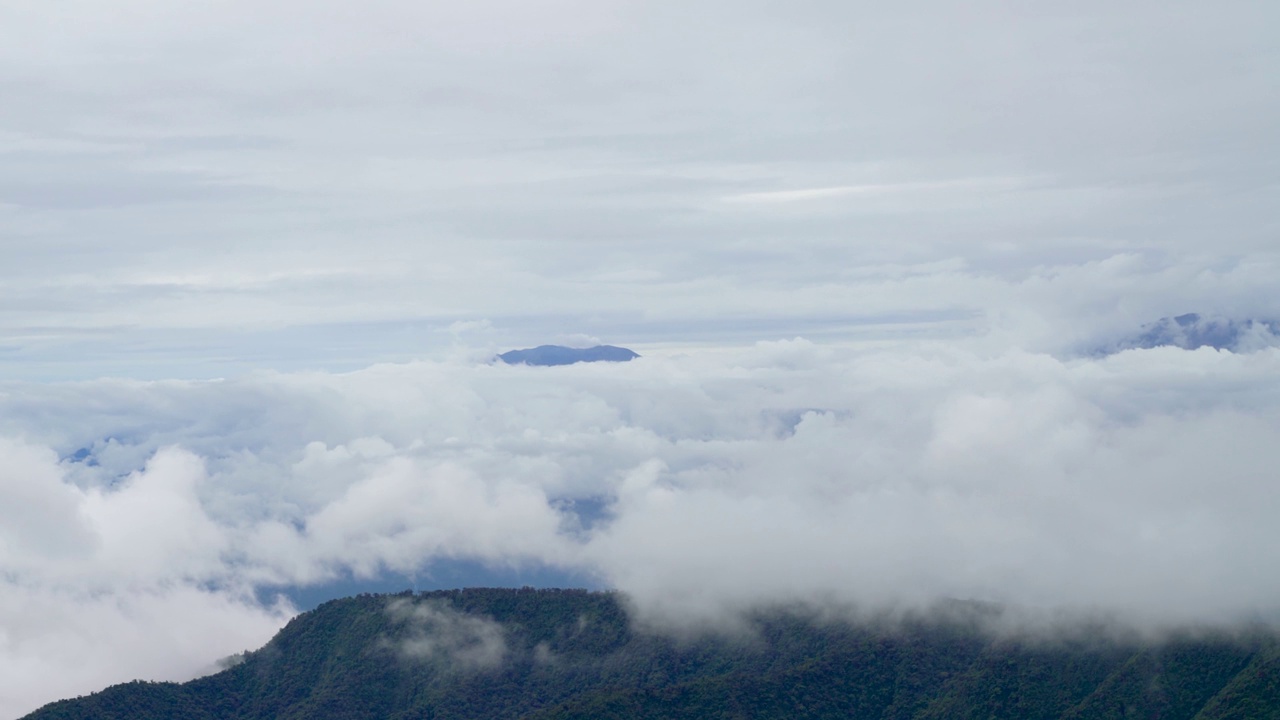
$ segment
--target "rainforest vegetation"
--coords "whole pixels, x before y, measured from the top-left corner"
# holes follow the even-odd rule
[[[721,629],[694,633],[648,629],[629,618],[625,598],[615,593],[525,588],[364,595],[328,602],[295,618],[264,647],[224,661],[224,671],[185,683],[131,682],[89,696],[53,703],[28,716],[28,720],[406,720],[521,719],[525,720],[855,718],[892,720],[1149,718],[1163,720],[1280,719],[1280,643],[1270,631],[1187,632],[1154,639],[1101,627],[1050,633],[993,632],[989,627],[995,608],[959,603],[943,612],[900,617],[891,622],[848,622],[810,611],[776,609],[757,613]]]

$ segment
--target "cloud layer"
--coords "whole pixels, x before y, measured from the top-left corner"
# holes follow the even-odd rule
[[[658,354],[625,364],[537,368],[459,361],[385,365],[347,374],[259,374],[234,380],[10,385],[3,394],[3,580],[5,677],[38,677],[62,657],[89,657],[57,682],[7,686],[12,709],[137,675],[171,677],[201,672],[217,658],[262,642],[291,610],[257,604],[253,589],[313,584],[339,577],[428,572],[433,561],[458,558],[499,567],[550,566],[585,574],[632,594],[640,611],[655,619],[704,619],[761,602],[927,603],[939,597],[979,598],[1036,607],[1110,611],[1147,624],[1273,618],[1280,607],[1280,581],[1261,569],[1280,562],[1273,443],[1280,426],[1279,349],[1244,354],[1163,347],[1071,361],[1019,350],[987,355],[943,343],[824,345],[795,339],[718,352]]]
[[[19,0],[0,10],[0,80],[9,108],[0,127],[0,242],[3,246],[0,364],[12,378],[210,377],[265,367],[349,369],[446,353],[452,324],[488,320],[504,350],[582,333],[632,342],[713,342],[914,332],[942,336],[1013,323],[1026,336],[1045,318],[1128,327],[1184,312],[1274,315],[1276,133],[1276,9],[1257,2],[1081,2],[1067,11],[1018,8],[993,0],[957,7],[812,0],[787,5],[711,0],[698,8],[632,0],[443,3],[378,0],[354,10],[337,2],[197,2],[175,8],[148,0],[62,6]]]

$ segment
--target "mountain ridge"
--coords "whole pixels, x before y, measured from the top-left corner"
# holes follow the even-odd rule
[[[568,365],[584,362],[628,362],[641,356],[628,348],[609,345],[599,345],[587,348],[575,348],[558,345],[541,345],[536,347],[509,351],[498,355],[497,359],[507,364],[515,365],[522,364],[536,366],[557,366]]]
[[[23,720],[158,720],[181,717],[201,720],[479,718],[542,720],[697,718],[866,718],[888,720],[929,720],[945,718],[1146,718],[1200,720],[1280,718],[1280,642],[1270,629],[1243,634],[1186,633],[1151,642],[1085,633],[1048,640],[982,632],[981,611],[907,617],[891,624],[845,622],[793,609],[763,610],[743,618],[743,632],[680,637],[638,629],[618,592],[472,588],[460,590],[359,596],[330,601],[293,619],[267,644],[221,672],[185,683],[128,682],[85,697],[51,703]]]
[[[1254,318],[1238,319],[1193,313],[1161,318],[1155,322],[1144,324],[1136,334],[1116,341],[1098,350],[1098,354],[1106,355],[1127,350],[1163,347],[1177,347],[1188,351],[1206,347],[1234,352],[1248,352],[1268,347],[1280,346],[1280,321]]]

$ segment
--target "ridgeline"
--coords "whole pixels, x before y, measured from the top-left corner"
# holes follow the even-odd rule
[[[27,716],[26,720],[358,720],[461,719],[589,720],[858,718],[868,720],[1045,719],[1280,720],[1280,640],[1268,630],[1244,635],[1185,634],[1153,643],[1078,632],[1055,640],[1001,637],[981,632],[981,610],[904,620],[889,627],[848,623],[782,611],[760,613],[746,620],[744,632],[679,638],[635,629],[618,594],[568,590],[469,589],[416,594],[365,595],[329,602],[294,619],[263,648],[230,660],[224,671],[186,683],[131,682],[85,697],[55,702]]]
[[[499,354],[496,359],[511,365],[551,366],[561,366],[581,363],[604,362],[628,362],[641,356],[630,349],[608,345],[601,345],[588,348],[576,348],[554,345],[544,345],[533,348],[514,350]]]

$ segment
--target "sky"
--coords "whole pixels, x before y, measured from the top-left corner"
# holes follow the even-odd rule
[[[882,606],[961,596],[1031,607],[1106,611],[1145,624],[1275,618],[1280,605],[1275,438],[1280,434],[1280,342],[1230,350],[1159,348],[1097,354],[1150,322],[1188,312],[1240,321],[1280,318],[1280,10],[1265,1],[970,2],[531,0],[312,2],[8,1],[0,9],[0,717],[133,678],[186,679],[211,670],[218,658],[258,646],[324,588],[488,581],[621,588],[647,618],[696,623],[758,603],[804,601]],[[494,353],[543,343],[627,345],[643,356],[630,364],[535,368],[491,365]]]

